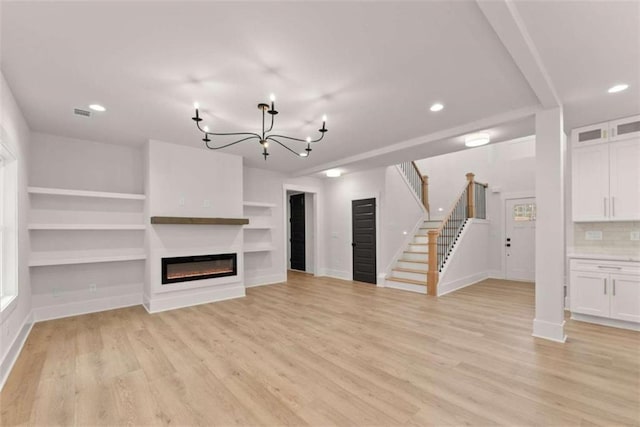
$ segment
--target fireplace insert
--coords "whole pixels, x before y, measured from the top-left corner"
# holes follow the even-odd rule
[[[168,284],[187,281],[199,280],[237,275],[237,256],[234,252],[227,254],[219,254],[162,258],[162,284]]]

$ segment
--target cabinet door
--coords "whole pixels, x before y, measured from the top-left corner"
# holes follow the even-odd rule
[[[610,122],[609,123],[609,141],[617,141],[635,138],[640,138],[640,115],[631,117]]]
[[[572,130],[571,135],[572,147],[578,147],[591,145],[606,142],[608,141],[609,122],[603,122],[605,123],[596,124],[574,129]]]
[[[601,144],[588,147],[574,148],[572,154],[572,215],[574,221],[604,221],[609,219],[609,151],[608,144]]]
[[[616,319],[635,322],[640,322],[640,276],[617,274],[610,275],[612,283],[611,290],[611,317]]]
[[[610,218],[613,220],[640,220],[640,137],[633,139],[609,144],[610,168]]]
[[[571,271],[570,279],[571,309],[572,312],[604,317],[609,317],[609,292],[610,283],[609,274],[605,273],[576,271]]]

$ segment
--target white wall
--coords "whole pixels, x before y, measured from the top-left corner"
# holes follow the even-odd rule
[[[528,137],[485,146],[420,160],[416,162],[421,172],[429,176],[429,199],[432,219],[440,219],[447,214],[466,183],[465,173],[473,172],[477,181],[490,184],[487,190],[487,217],[491,222],[489,233],[489,268],[492,277],[504,277],[504,199],[511,197],[535,196],[535,137]]]
[[[141,148],[116,145],[33,132],[30,155],[32,166],[29,171],[29,186],[143,194],[144,165]],[[140,303],[144,278],[144,261],[117,262],[37,267],[31,268],[34,316],[38,320],[65,316]],[[145,224],[143,202],[112,199],[65,197],[32,195],[30,201],[29,222],[36,223],[120,223]],[[144,248],[144,231],[57,231],[35,230],[31,232],[31,250],[33,255],[60,252],[81,256],[93,251],[124,255],[130,251],[141,253]]]
[[[324,213],[327,223],[327,274],[348,280],[352,279],[352,264],[351,229],[352,225],[351,200],[375,197],[377,201],[377,268],[378,278],[386,272],[398,252],[405,244],[415,226],[423,217],[423,211],[395,166],[391,166],[346,175],[326,180],[325,188],[327,197]]]
[[[31,307],[31,289],[28,263],[29,245],[29,239],[27,227],[27,214],[29,207],[29,201],[26,189],[28,181],[28,172],[31,167],[29,155],[30,131],[20,110],[3,75],[0,72],[0,129],[2,141],[8,144],[12,152],[17,157],[18,166],[18,296],[0,315],[0,388],[4,383],[5,379],[23,341],[26,337],[32,321],[30,317]]]
[[[150,224],[147,228],[147,268],[144,292],[144,306],[152,312],[237,297],[244,296],[244,282],[242,226],[226,225]],[[149,141],[146,148],[147,175],[145,180],[147,216],[206,217],[239,218],[243,217],[243,187],[242,158],[238,156],[158,141]],[[238,275],[162,285],[161,280],[161,258],[169,257],[218,254],[221,253],[237,253]]]
[[[322,206],[324,194],[324,185],[322,180],[309,177],[291,178],[281,173],[262,169],[245,167],[243,172],[244,194],[245,201],[272,203],[276,205],[271,211],[271,221],[274,226],[273,230],[245,233],[245,244],[252,243],[247,239],[271,240],[275,250],[268,252],[258,252],[245,254],[245,279],[247,286],[281,282],[286,280],[287,252],[287,199],[285,186],[292,188],[294,192],[303,192],[315,194],[312,208],[317,206],[320,213],[315,224],[315,229],[319,231],[314,240],[315,247],[319,249],[312,260],[307,259],[308,268],[313,268],[308,264],[314,261],[318,268],[316,275],[324,275],[324,250],[325,244]]]

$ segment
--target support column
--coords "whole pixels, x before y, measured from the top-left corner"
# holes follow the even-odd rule
[[[563,129],[563,115],[562,108],[552,108],[536,113],[536,194],[537,212],[535,236],[535,318],[533,322],[533,336],[563,343],[566,339],[564,332],[564,269],[565,265],[564,172],[565,140]]]

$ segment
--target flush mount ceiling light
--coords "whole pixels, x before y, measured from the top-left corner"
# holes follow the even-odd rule
[[[327,177],[340,177],[341,175],[341,171],[337,169],[329,169],[331,170],[327,170],[325,173]]]
[[[203,140],[207,148],[214,150],[225,148],[239,143],[245,141],[249,141],[253,140],[259,142],[262,148],[262,154],[266,162],[268,152],[269,142],[276,143],[298,157],[308,157],[312,151],[311,145],[321,141],[328,130],[326,128],[326,115],[322,117],[322,128],[317,131],[321,134],[317,139],[313,140],[309,137],[302,139],[292,137],[278,134],[268,134],[272,131],[274,124],[274,119],[278,112],[275,108],[275,97],[272,93],[270,97],[271,104],[263,103],[259,103],[257,107],[262,111],[262,131],[260,134],[252,132],[243,132],[223,133],[211,132],[207,126],[201,127],[200,123],[202,120],[199,115],[199,105],[194,103],[195,111],[195,116],[191,119],[196,122],[196,126],[204,135]],[[220,136],[225,137],[230,136],[241,137],[240,139],[218,146],[212,146],[208,144],[211,142],[210,136]],[[285,140],[289,143],[306,143],[306,147],[303,152],[296,151],[288,146],[281,140]],[[265,114],[271,115],[271,124],[267,129],[265,126],[266,118]]]
[[[89,108],[95,111],[102,112],[106,111],[106,109],[104,106],[97,104],[92,104],[88,106],[90,107]]]
[[[435,103],[430,107],[430,111],[435,112],[441,111],[444,107],[443,104],[439,103]]]
[[[465,137],[465,145],[468,147],[475,147],[484,145],[490,143],[490,135],[484,131],[479,133],[472,134]]]
[[[630,86],[627,84],[617,84],[608,89],[608,93],[617,93],[625,90]]]

